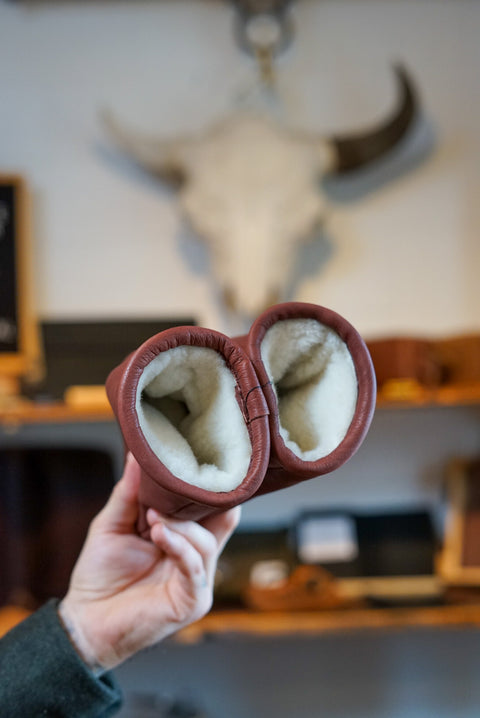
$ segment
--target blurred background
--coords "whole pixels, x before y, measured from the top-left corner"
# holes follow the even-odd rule
[[[227,304],[211,247],[186,214],[179,184],[137,164],[113,140],[102,118],[107,110],[134,133],[163,141],[200,134],[247,109],[268,118],[272,125],[323,138],[361,133],[386,121],[398,102],[394,65],[405,67],[415,88],[419,108],[406,135],[376,162],[343,177],[321,172],[314,187],[323,205],[317,223],[298,242],[283,270],[280,299],[319,303],[344,315],[382,356],[378,406],[368,438],[354,459],[335,473],[246,503],[240,530],[255,534],[244,553],[235,545],[223,571],[248,578],[254,562],[288,556],[298,565],[302,540],[321,548],[354,540],[356,555],[365,558],[372,536],[385,550],[373,567],[328,565],[329,578],[429,577],[426,593],[415,582],[411,591],[361,586],[361,612],[348,630],[339,616],[298,636],[298,609],[322,560],[312,559],[308,579],[293,597],[291,628],[239,632],[224,605],[217,607],[218,623],[193,641],[165,644],[129,662],[117,672],[128,696],[122,717],[172,716],[330,718],[472,718],[480,713],[478,557],[466,567],[457,533],[452,550],[451,516],[476,514],[478,498],[460,506],[450,483],[452,461],[464,461],[455,483],[470,481],[480,448],[480,282],[480,91],[480,5],[474,0],[300,0],[290,3],[200,0],[0,2],[0,177],[2,186],[26,187],[27,205],[16,205],[22,217],[21,295],[28,307],[31,351],[38,376],[22,376],[14,392],[8,384],[0,411],[0,527],[5,555],[0,567],[0,603],[30,608],[61,587],[89,519],[121,471],[123,448],[116,424],[93,388],[102,384],[105,368],[96,361],[110,347],[111,364],[157,329],[186,320],[233,335],[246,330],[252,318]],[[73,510],[79,521],[70,551],[53,561],[60,534],[52,530],[57,516],[68,525]],[[239,585],[220,582],[219,599],[236,600],[236,611],[261,611],[258,594],[249,605]],[[85,460],[107,481],[84,488]],[[41,515],[32,535],[24,534],[33,500]],[[72,384],[90,387],[77,402],[62,393]],[[73,352],[77,359],[63,377],[61,357]],[[313,532],[300,532],[307,511],[314,513]],[[242,216],[242,200],[233,184],[229,197]],[[470,547],[480,541],[478,529],[467,534]],[[77,469],[66,488],[63,477],[71,465]],[[358,526],[367,516],[373,522],[363,535]],[[387,611],[375,628],[374,610]],[[20,374],[6,361],[5,376]],[[130,333],[119,338],[117,328],[129,325]],[[327,610],[320,597],[312,612]],[[439,554],[450,570],[439,570]],[[326,514],[337,522],[322,526]]]

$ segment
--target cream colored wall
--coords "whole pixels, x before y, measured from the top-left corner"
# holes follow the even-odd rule
[[[223,313],[216,294],[206,251],[190,232],[180,215],[175,193],[130,167],[107,147],[97,114],[106,105],[137,128],[169,134],[183,130],[195,130],[238,106],[238,96],[255,82],[255,66],[236,46],[232,34],[232,12],[225,2],[168,1],[163,2],[45,3],[0,3],[0,170],[24,173],[32,188],[36,283],[39,312],[50,317],[194,314],[200,323],[228,332],[238,329]],[[480,63],[480,5],[473,0],[303,0],[296,5],[294,44],[277,66],[284,114],[294,125],[325,131],[355,129],[383,116],[393,102],[392,61],[405,61],[416,79],[437,138],[434,152],[409,172],[349,203],[331,199],[328,219],[329,259],[317,268],[325,247],[320,244],[304,256],[311,269],[298,280],[293,298],[321,303],[342,312],[366,335],[396,332],[449,333],[480,328],[479,233],[480,99],[477,74]],[[415,156],[415,141],[408,151]]]

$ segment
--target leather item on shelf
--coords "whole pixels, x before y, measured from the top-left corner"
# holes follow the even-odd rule
[[[431,339],[402,336],[368,340],[367,345],[374,364],[378,387],[383,393],[396,383],[408,387],[417,388],[419,393],[424,389],[478,384],[480,380],[480,334],[466,334],[450,337]]]
[[[480,335],[475,334],[470,335],[462,335],[435,340],[432,344],[432,353],[435,361],[439,368],[441,385],[473,384],[480,381]]]
[[[178,327],[166,330],[148,340],[111,372],[106,382],[107,394],[121,429],[126,446],[134,455],[142,469],[139,530],[142,535],[148,535],[144,509],[150,505],[165,514],[182,518],[199,520],[212,513],[222,511],[241,503],[258,494],[277,490],[336,469],[355,453],[367,433],[375,408],[376,388],[373,366],[366,346],[358,333],[348,322],[333,311],[311,304],[291,302],[275,306],[265,312],[255,321],[246,337],[231,339],[217,331],[196,327]],[[182,346],[210,348],[221,355],[236,384],[235,395],[247,429],[252,451],[248,471],[238,487],[226,491],[213,491],[190,484],[169,470],[154,451],[142,430],[137,408],[140,379],[148,364],[163,352]],[[262,359],[261,346],[267,330],[277,323],[290,319],[310,319],[334,331],[345,344],[352,360],[356,376],[356,403],[351,420],[339,445],[319,460],[303,461],[287,447],[280,433],[278,400]]]
[[[378,385],[380,390],[387,382],[403,380],[411,380],[425,387],[437,386],[440,381],[440,371],[432,350],[432,344],[428,340],[411,337],[389,337],[366,342],[373,361]]]

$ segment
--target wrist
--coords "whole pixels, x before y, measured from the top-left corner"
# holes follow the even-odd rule
[[[75,650],[82,660],[97,678],[108,670],[108,666],[102,665],[95,654],[84,633],[74,611],[65,598],[58,605],[57,611],[60,621],[72,644]]]

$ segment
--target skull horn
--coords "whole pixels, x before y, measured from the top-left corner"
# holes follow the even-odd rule
[[[115,144],[140,166],[146,170],[176,184],[182,181],[184,175],[183,156],[186,150],[190,146],[192,139],[188,137],[181,137],[165,140],[154,137],[143,136],[134,132],[118,123],[112,113],[104,109],[99,116],[106,131]]]
[[[359,169],[371,163],[385,155],[401,141],[413,124],[418,112],[419,106],[415,87],[406,69],[400,65],[395,65],[394,69],[397,81],[398,93],[397,107],[387,121],[369,132],[361,133],[351,136],[334,136],[329,138],[329,143],[334,157],[332,174],[342,174]]]

